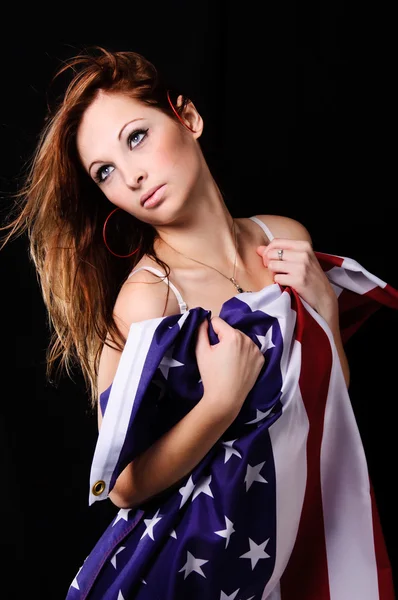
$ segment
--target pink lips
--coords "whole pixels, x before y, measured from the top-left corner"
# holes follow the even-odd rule
[[[141,198],[141,204],[146,208],[152,207],[156,205],[163,198],[163,194],[165,190],[166,185],[165,184],[155,187],[146,194]]]

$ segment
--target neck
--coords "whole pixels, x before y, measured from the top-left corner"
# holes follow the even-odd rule
[[[158,238],[155,243],[155,250],[160,258],[171,265],[183,267],[202,269],[207,268],[191,260],[193,259],[217,269],[229,277],[233,275],[234,264],[236,256],[236,268],[243,264],[239,251],[239,227],[229,212],[218,188],[215,183],[203,190],[186,202],[185,210],[169,224],[156,227]],[[236,230],[237,244],[236,249],[234,226]]]

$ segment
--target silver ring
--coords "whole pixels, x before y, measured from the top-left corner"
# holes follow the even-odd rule
[[[283,249],[279,249],[278,252],[278,258],[279,260],[283,260],[283,255],[284,251]]]

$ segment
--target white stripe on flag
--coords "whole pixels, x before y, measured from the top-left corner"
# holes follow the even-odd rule
[[[281,600],[281,594],[280,585],[278,582],[277,584],[270,594],[264,598],[262,599],[265,600]]]
[[[128,335],[113,382],[98,438],[91,467],[89,501],[90,506],[96,501],[104,499],[108,496],[110,480],[117,464],[125,439],[128,426],[142,372],[155,331],[163,319],[168,317],[161,317],[132,323]],[[99,496],[92,494],[92,487],[99,480],[105,481],[105,489]],[[189,312],[182,314],[178,322],[180,329]]]
[[[275,466],[276,486],[276,553],[274,571],[262,594],[262,599],[276,600],[280,599],[280,590],[279,581],[289,559],[297,535],[306,487],[307,469],[306,443],[309,427],[308,419],[299,387],[299,380],[301,369],[301,344],[295,340],[294,333],[297,317],[297,312],[291,309],[291,295],[286,292],[281,293],[280,287],[269,286],[263,291],[272,298],[268,300],[264,311],[264,294],[259,298],[254,297],[252,303],[249,298],[244,298],[253,310],[260,309],[278,320],[283,340],[283,349],[280,363],[282,382],[282,391],[281,400],[283,407],[283,414],[269,429]]]
[[[362,295],[379,286],[383,290],[387,284],[382,280],[363,268],[360,264],[353,260],[345,257],[341,267],[335,266],[325,273],[333,285],[333,287],[338,286]],[[338,295],[343,290],[339,290]]]
[[[330,595],[330,600],[379,600],[378,579],[373,532],[372,511],[369,479],[365,454],[344,377],[336,347],[329,327],[316,311],[303,301],[307,308],[325,331],[330,341],[333,355],[331,375],[325,411],[324,428],[321,450],[321,489]]]
[[[286,567],[296,540],[305,495],[307,476],[307,446],[306,442],[309,429],[309,423],[299,386],[301,358],[301,344],[296,340],[290,358],[289,370],[285,376],[283,403],[283,414],[269,429],[275,466],[276,488],[276,553],[274,571],[263,592],[262,599],[268,598],[270,593],[278,583]]]

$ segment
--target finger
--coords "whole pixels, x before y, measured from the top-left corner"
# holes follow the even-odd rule
[[[308,258],[308,254],[300,250],[295,250],[279,248],[275,248],[269,249],[264,257],[265,260],[269,262],[273,260],[278,260],[279,262],[304,263]],[[280,249],[282,252],[282,258],[280,258],[279,253]]]
[[[197,335],[196,346],[197,348],[203,345],[206,346],[210,345],[208,338],[208,321],[206,317],[204,320],[199,326],[197,330]]]
[[[267,246],[265,245],[261,245],[256,248],[256,252],[261,256],[263,256],[264,252],[267,248]]]
[[[264,266],[267,266],[266,261],[266,250],[267,246],[263,245],[256,247],[256,253],[262,258]]]
[[[310,242],[306,240],[298,240],[283,238],[274,238],[265,248],[265,253],[268,254],[273,250],[283,249],[284,250],[293,250],[307,252],[313,250]]]
[[[230,327],[223,319],[218,316],[215,316],[211,318],[211,323],[214,331],[217,335],[220,341],[223,337],[224,337]]]
[[[287,287],[294,287],[293,284],[293,279],[291,275],[292,274],[276,273],[275,272],[274,279],[273,277],[275,283],[277,283],[282,286]]]
[[[273,260],[269,261],[267,266],[270,271],[276,273],[284,273],[288,274],[292,272],[297,265],[298,264],[290,261],[280,260]]]

